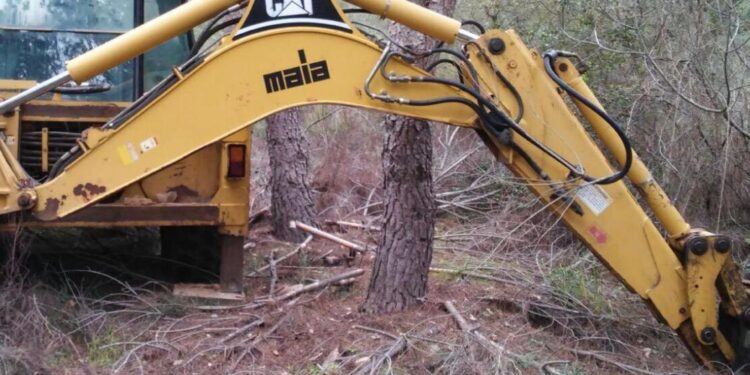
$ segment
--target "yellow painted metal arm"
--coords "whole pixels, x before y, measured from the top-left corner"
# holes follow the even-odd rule
[[[39,201],[34,213],[41,220],[51,220],[68,215],[96,202],[139,180],[144,178],[206,146],[255,123],[271,114],[293,106],[328,103],[355,106],[411,116],[463,126],[472,127],[477,116],[468,108],[458,103],[424,107],[410,107],[371,99],[364,91],[365,82],[381,55],[381,49],[360,35],[317,28],[302,27],[262,33],[232,42],[209,56],[202,64],[188,72],[181,73],[182,78],[159,97],[116,129],[90,133],[85,141],[90,149],[64,170],[58,177],[36,188]],[[371,90],[409,97],[428,99],[443,96],[463,96],[458,90],[440,85],[415,86],[393,85],[378,76],[372,83]],[[389,65],[389,69],[398,74],[421,75],[427,74],[404,62]]]
[[[380,16],[390,19],[407,26],[413,29],[447,43],[453,43],[458,35],[461,27],[461,23],[454,19],[420,6],[407,0],[345,0],[348,2],[358,6]]]
[[[635,152],[634,152],[632,165],[627,177],[639,188],[657,217],[665,227],[670,237],[675,238],[682,238],[690,233],[690,227],[671,202],[667,195],[654,179],[648,169]],[[611,152],[617,161],[622,164],[625,158],[625,152],[619,139],[609,125],[589,108],[573,98],[573,102],[598,136]],[[564,81],[598,107],[604,108],[585,82],[573,63],[568,59],[560,59],[555,66],[556,70]]]
[[[590,181],[615,173],[608,159],[574,114],[560,88],[546,73],[542,56],[526,47],[516,33],[493,30],[464,45],[468,64],[463,70],[472,87],[433,81],[434,77],[401,59],[384,58],[381,49],[358,33],[336,5],[329,5],[327,18],[291,18],[301,13],[282,15],[286,10],[256,4],[250,4],[234,38],[184,71],[177,70],[172,82],[120,119],[101,130],[88,131],[82,140],[80,155],[47,182],[32,189],[22,183],[16,163],[0,163],[0,213],[14,212],[39,200],[32,213],[41,220],[55,220],[85,208],[274,113],[295,106],[326,103],[355,106],[477,129],[495,154],[541,199],[623,283],[651,306],[656,316],[677,332],[701,361],[708,365],[715,359],[730,362],[750,356],[750,332],[745,326],[750,305],[725,238],[690,228],[636,155],[628,176],[640,189],[671,237],[668,243],[623,181],[598,185]],[[67,64],[71,76],[80,82],[133,57],[237,2],[233,0],[196,0]],[[449,43],[461,33],[459,22],[401,0],[350,0],[353,4],[398,21]],[[574,101],[616,161],[623,162],[625,149],[608,125],[578,101]],[[562,79],[597,106],[601,105],[572,66],[568,60],[559,60],[555,66]],[[726,320],[717,316],[721,310],[731,322],[739,322],[739,328],[727,328]],[[523,112],[517,124],[508,119]],[[372,69],[384,60],[383,71]],[[305,6],[320,3],[304,0]]]
[[[629,179],[639,187],[649,206],[667,230],[671,238],[667,241],[622,181],[605,185],[596,185],[571,177],[568,169],[521,137],[513,136],[515,147],[497,138],[500,156],[514,173],[526,180],[536,182],[529,186],[588,246],[593,253],[630,289],[637,293],[652,307],[655,314],[678,333],[692,353],[706,366],[713,367],[714,360],[741,366],[747,362],[750,352],[748,324],[750,302],[744,292],[737,267],[728,254],[731,250],[731,241],[725,237],[690,228],[635,153],[632,166],[628,173]],[[520,38],[512,32],[490,31],[468,49],[486,92],[496,95],[507,113],[517,108],[517,100],[506,83],[493,78],[499,71],[520,93],[526,109],[520,126],[536,139],[595,178],[612,175],[613,171],[605,156],[570,110],[562,90],[547,74],[542,56],[526,48]],[[626,159],[622,141],[605,121],[578,100],[573,101],[615,160],[621,163]],[[594,105],[603,108],[568,59],[561,59],[555,62],[556,72],[579,94]],[[492,41],[510,47],[492,54]]]
[[[687,295],[684,285],[685,272],[679,260],[647,215],[622,181],[606,185],[594,185],[581,179],[571,179],[569,170],[523,138],[514,135],[513,142],[528,156],[528,160],[515,148],[497,140],[501,158],[515,174],[530,182],[529,188],[578,235],[599,258],[622,279],[629,288],[653,305],[665,322],[673,328],[680,326],[689,316],[687,312]],[[468,47],[468,51],[487,92],[497,95],[499,105],[505,107],[508,114],[517,107],[515,96],[502,81],[495,79],[495,68],[499,68],[523,98],[524,114],[520,124],[529,134],[591,176],[600,177],[611,175],[613,170],[605,156],[571,111],[557,87],[544,71],[542,56],[526,48],[522,40],[513,32],[493,31],[484,34],[477,44]],[[491,39],[501,39],[508,48],[501,54],[493,55],[488,48]],[[529,160],[545,173],[543,177]],[[491,56],[492,65],[484,61],[487,56]]]
[[[67,67],[68,74],[78,83],[86,81],[144,53],[169,40],[189,30],[233,5],[238,4],[242,0],[193,0],[179,7],[68,62]],[[459,33],[461,25],[459,21],[432,11],[406,0],[346,0],[353,4],[400,23],[445,42],[453,43]]]
[[[171,11],[76,58],[67,63],[67,71],[76,82],[81,83],[92,78],[134,58],[171,39],[189,30],[233,5],[238,3],[242,0],[193,0]]]

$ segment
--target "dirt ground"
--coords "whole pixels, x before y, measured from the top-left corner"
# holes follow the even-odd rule
[[[278,265],[275,297],[282,296],[295,285],[324,279],[358,268],[366,272],[352,281],[285,300],[259,304],[269,295],[270,277],[266,272],[246,279],[246,296],[243,301],[218,301],[174,297],[168,290],[153,289],[124,297],[118,315],[105,331],[112,336],[97,343],[87,340],[85,360],[63,362],[52,373],[238,374],[485,374],[489,373],[558,374],[678,373],[691,374],[700,372],[676,337],[649,317],[645,307],[635,306],[636,316],[621,320],[546,304],[545,297],[535,294],[536,287],[497,277],[493,280],[440,272],[431,273],[429,293],[423,304],[401,313],[382,315],[364,315],[357,310],[366,293],[373,253],[349,259],[349,250],[323,239],[315,239],[300,254]],[[271,237],[268,223],[260,222],[254,226],[247,255],[248,274],[265,263],[266,256],[275,251],[278,257],[294,249],[295,245],[278,242]],[[445,301],[452,301],[473,330],[495,343],[490,344],[460,330],[452,316],[444,308]],[[329,226],[325,228],[351,240],[374,245],[377,234]],[[449,265],[457,256],[449,251],[436,250],[433,265]],[[149,305],[160,313],[148,315]]]
[[[465,246],[462,233],[449,231],[457,224],[443,220],[438,225],[428,295],[423,303],[399,314],[369,315],[358,311],[367,291],[374,252],[353,256],[348,248],[316,237],[302,251],[278,264],[273,299],[269,296],[272,278],[269,271],[253,272],[264,265],[272,252],[278,259],[298,246],[273,239],[267,219],[253,224],[246,251],[245,298],[235,301],[179,297],[172,293],[172,284],[116,277],[104,265],[118,265],[114,260],[102,258],[80,262],[62,272],[63,278],[40,279],[15,294],[3,289],[0,322],[0,372],[14,374],[372,374],[703,374],[671,330],[655,321],[646,308],[595,263],[587,264],[587,256],[575,255],[575,264],[557,267],[551,272],[540,272],[543,253],[532,254],[520,241],[497,253],[484,242],[471,238],[472,246]],[[378,233],[326,224],[322,229],[375,249]],[[362,275],[288,298],[284,295],[302,286],[360,269]],[[553,234],[549,243],[536,244],[561,259],[552,249],[575,249],[576,242]],[[450,300],[472,331],[464,333],[444,305]],[[131,266],[123,275],[139,275],[145,270]]]

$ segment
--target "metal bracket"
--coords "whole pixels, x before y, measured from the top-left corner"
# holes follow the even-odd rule
[[[718,318],[719,314],[717,301],[718,297],[718,291],[716,287],[716,282],[727,261],[731,258],[731,244],[726,247],[725,238],[704,232],[689,237],[684,241],[685,263],[687,274],[687,287],[689,307],[692,324],[696,336],[703,345],[712,345],[716,344],[728,359],[732,360],[736,354],[718,328]]]

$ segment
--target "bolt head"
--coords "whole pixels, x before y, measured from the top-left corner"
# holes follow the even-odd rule
[[[18,205],[23,209],[28,209],[32,208],[35,204],[35,200],[33,196],[31,194],[27,193],[22,193],[18,198]]]
[[[701,340],[709,344],[713,344],[715,341],[716,337],[716,333],[714,329],[710,327],[706,327],[708,328],[704,328],[701,332]]]
[[[685,245],[686,250],[690,251],[696,255],[701,255],[705,254],[708,250],[708,241],[703,237],[696,237],[687,241]]]
[[[502,39],[498,38],[491,38],[488,45],[490,53],[494,55],[498,55],[503,53],[504,52],[506,47],[505,43]]]
[[[714,243],[714,247],[717,251],[721,253],[725,253],[731,250],[732,246],[732,243],[730,239],[722,236],[717,238]]]

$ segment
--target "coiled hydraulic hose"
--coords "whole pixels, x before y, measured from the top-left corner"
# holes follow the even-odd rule
[[[633,151],[630,141],[621,126],[601,108],[590,101],[566,83],[561,78],[554,69],[554,63],[557,58],[562,57],[574,58],[578,56],[569,52],[554,50],[549,50],[544,55],[544,66],[547,73],[554,82],[567,93],[597,114],[614,130],[620,139],[625,150],[625,160],[620,170],[616,173],[607,177],[594,180],[594,179],[589,180],[589,176],[584,177],[587,181],[602,185],[617,182],[626,176],[632,166],[633,158]]]

